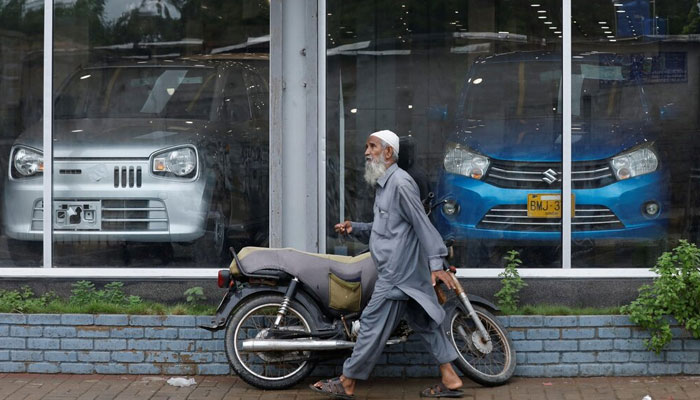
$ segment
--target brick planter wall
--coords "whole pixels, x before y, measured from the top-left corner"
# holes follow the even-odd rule
[[[206,375],[229,374],[229,366],[224,352],[223,331],[212,333],[196,327],[200,323],[210,323],[211,317],[177,316],[78,315],[64,314],[35,315],[0,314],[0,372],[61,373],[90,374],[155,374],[184,375],[201,374]]]
[[[29,372],[33,373],[211,375],[231,373],[224,351],[223,330],[213,334],[196,326],[211,321],[209,316],[168,316],[0,314],[0,372]],[[700,374],[700,341],[693,339],[682,328],[674,327],[674,340],[666,350],[658,355],[645,349],[643,343],[646,332],[634,327],[626,316],[513,316],[500,318],[508,328],[517,352],[517,376],[572,376]],[[438,371],[431,356],[426,353],[421,342],[414,336],[407,343],[388,347],[374,371],[373,376],[396,377],[416,377],[437,376]],[[340,373],[342,359],[321,363],[313,373],[317,376],[330,376]]]

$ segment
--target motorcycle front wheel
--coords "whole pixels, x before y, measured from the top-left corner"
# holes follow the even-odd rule
[[[516,359],[514,347],[503,326],[491,313],[479,306],[474,306],[474,310],[484,326],[490,337],[491,341],[484,341],[472,318],[460,307],[455,307],[447,316],[449,323],[449,334],[453,344],[457,350],[459,355],[455,363],[460,370],[468,377],[479,384],[492,387],[505,384],[513,375],[516,364]]]
[[[310,360],[311,353],[307,351],[285,351],[247,352],[241,351],[241,344],[244,339],[274,339],[276,334],[312,332],[313,326],[313,320],[306,310],[299,304],[293,301],[289,304],[286,315],[276,330],[273,325],[280,307],[284,299],[282,295],[274,294],[269,294],[250,299],[238,307],[228,322],[225,333],[225,350],[230,363],[237,375],[247,383],[261,389],[272,390],[288,388],[296,384],[308,376],[315,366],[314,362]]]

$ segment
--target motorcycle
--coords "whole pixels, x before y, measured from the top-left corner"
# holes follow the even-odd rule
[[[228,269],[218,271],[218,286],[227,290],[210,325],[200,327],[212,331],[225,330],[225,351],[232,368],[246,383],[261,389],[282,389],[294,386],[310,374],[319,360],[339,357],[352,350],[359,331],[361,312],[371,296],[378,273],[368,252],[354,257],[308,253],[290,249],[276,249],[245,247],[238,254],[231,248],[233,259]],[[454,363],[464,375],[483,386],[498,386],[507,382],[515,370],[516,358],[514,347],[503,326],[490,310],[497,310],[496,306],[481,297],[467,294],[455,275],[456,269],[445,262],[445,267],[456,287],[454,296],[443,304],[446,314],[442,327],[460,356]],[[405,342],[411,334],[410,327],[402,321],[387,342],[387,346]]]

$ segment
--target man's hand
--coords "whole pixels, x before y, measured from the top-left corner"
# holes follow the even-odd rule
[[[340,223],[335,225],[334,228],[335,232],[341,234],[345,234],[343,235],[350,234],[352,231],[351,221],[345,221],[344,223]]]
[[[443,270],[439,270],[437,271],[432,271],[431,274],[432,285],[435,286],[437,282],[437,280],[441,281],[445,284],[447,288],[452,290],[456,289],[456,287],[451,276],[448,274],[450,273]]]

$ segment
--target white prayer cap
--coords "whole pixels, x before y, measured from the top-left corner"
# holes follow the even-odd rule
[[[374,136],[382,140],[394,149],[394,151],[398,156],[399,152],[399,143],[400,141],[398,136],[393,132],[389,130],[383,130],[373,133],[369,136]]]

